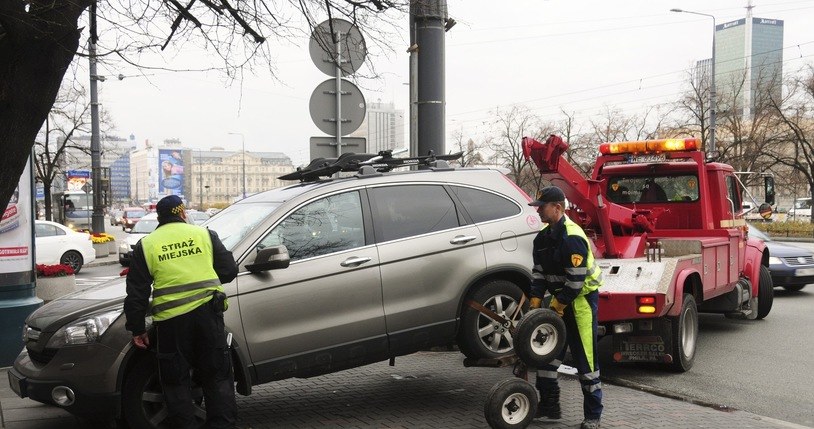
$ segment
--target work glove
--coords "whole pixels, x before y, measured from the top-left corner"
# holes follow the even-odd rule
[[[556,298],[557,297],[552,297],[549,307],[549,308],[553,310],[561,317],[563,317],[564,313],[564,309],[566,308],[566,304],[563,304],[559,302]]]
[[[531,297],[530,302],[529,309],[536,309],[540,308],[542,303],[542,299],[538,297]]]

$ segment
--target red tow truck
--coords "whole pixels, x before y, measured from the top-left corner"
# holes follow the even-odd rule
[[[609,143],[602,144],[590,178],[586,178],[563,157],[568,146],[561,138],[552,135],[544,143],[527,137],[523,139],[524,156],[535,163],[543,178],[562,188],[570,204],[568,216],[582,226],[593,242],[593,251],[603,275],[603,285],[600,289],[599,318],[600,334],[613,336],[613,359],[617,362],[659,362],[681,372],[692,368],[697,345],[699,312],[719,313],[731,318],[762,319],[770,312],[773,300],[773,287],[768,268],[769,253],[762,241],[748,237],[742,206],[743,187],[731,166],[706,160],[698,139],[672,139]],[[768,203],[774,204],[774,184],[767,179],[764,192]]]

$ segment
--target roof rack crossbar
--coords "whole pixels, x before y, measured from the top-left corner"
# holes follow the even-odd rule
[[[425,156],[402,158],[394,158],[392,149],[375,154],[357,153],[346,153],[336,158],[317,158],[311,161],[307,166],[299,168],[294,172],[278,177],[282,180],[298,180],[302,182],[316,181],[321,177],[329,177],[338,172],[352,172],[359,171],[362,166],[370,167],[377,172],[386,172],[398,167],[421,166],[432,166],[434,162],[440,160],[445,161],[459,159],[464,152],[449,154],[435,155],[432,150]],[[371,169],[365,169],[367,173]]]

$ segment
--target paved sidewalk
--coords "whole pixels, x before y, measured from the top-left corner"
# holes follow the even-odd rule
[[[249,397],[238,396],[239,428],[486,428],[483,410],[488,392],[495,383],[511,376],[510,368],[463,368],[461,355],[456,352],[423,352],[411,356],[396,358],[396,366],[390,367],[386,362],[310,379],[292,379],[256,386]],[[601,426],[606,429],[617,428],[804,428],[802,426],[736,410],[715,408],[660,396],[605,382],[603,391],[605,410]],[[0,399],[7,429],[81,428],[79,422],[61,409],[18,398],[8,387],[6,372],[4,368],[0,373]],[[561,378],[563,419],[557,422],[543,421],[534,422],[530,427],[552,429],[577,428],[582,419],[580,387],[574,377],[565,375]]]

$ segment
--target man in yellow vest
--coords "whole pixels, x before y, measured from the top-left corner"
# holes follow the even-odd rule
[[[533,263],[530,308],[539,308],[545,293],[553,295],[549,307],[562,316],[566,326],[567,345],[571,352],[582,389],[584,418],[580,429],[598,429],[603,408],[597,351],[597,332],[598,290],[602,282],[601,271],[595,263],[589,242],[582,228],[565,216],[565,196],[562,190],[555,186],[550,186],[540,190],[537,200],[528,204],[536,207],[541,220],[548,224],[535,238],[533,244]],[[563,350],[556,360],[537,370],[536,385],[540,392],[540,401],[537,416],[560,420],[561,414],[559,397],[560,391],[557,379],[558,369],[567,351]]]
[[[196,379],[203,387],[207,417],[206,428],[233,428],[237,414],[230,351],[224,327],[223,311],[228,307],[222,284],[230,282],[237,276],[237,267],[232,253],[225,248],[215,232],[202,227],[186,223],[186,213],[182,200],[177,196],[171,195],[161,199],[156,206],[159,225],[155,231],[141,239],[135,246],[128,273],[124,309],[127,329],[133,334],[133,344],[144,350],[151,345],[145,326],[145,317],[149,311],[156,328],[157,352],[160,379],[169,413],[170,422],[173,428],[192,428],[200,426],[194,416],[195,409],[190,387],[190,370],[195,369]]]

